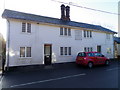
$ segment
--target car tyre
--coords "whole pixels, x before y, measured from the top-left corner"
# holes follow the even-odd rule
[[[89,68],[92,68],[93,67],[93,63],[91,62],[89,62],[88,65]]]
[[[109,61],[107,59],[105,62],[105,65],[109,65]]]

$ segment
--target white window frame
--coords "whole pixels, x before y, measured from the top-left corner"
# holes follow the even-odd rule
[[[82,40],[82,31],[80,30],[75,30],[75,40]]]
[[[22,22],[22,33],[31,33],[31,30],[32,24],[28,22]],[[25,32],[23,32],[23,23],[25,23]],[[28,28],[29,30],[28,25],[30,25],[30,32],[29,32]]]
[[[84,47],[84,52],[92,52],[93,51],[93,47]]]
[[[30,54],[31,56],[29,57],[27,57],[27,49],[29,46],[26,47],[22,46],[21,45],[19,52],[19,57],[22,58],[31,58],[32,56],[32,49],[30,46],[31,49],[30,52],[31,50]],[[20,56],[21,53],[20,54],[21,49],[21,47],[25,48],[25,57],[21,57],[21,54]]]
[[[72,50],[71,49],[73,48],[69,47],[64,47],[60,47],[60,56],[71,56],[72,54]],[[62,52],[63,51],[61,54],[61,48],[62,48]]]
[[[65,36],[70,37],[71,35],[71,28],[64,27],[60,27],[60,36]]]
[[[83,34],[84,38],[92,38],[92,31],[90,30],[83,30]]]

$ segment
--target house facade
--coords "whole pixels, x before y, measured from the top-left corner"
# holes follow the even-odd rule
[[[73,62],[74,62],[79,51],[96,51],[100,52],[109,58],[114,58],[114,52],[113,54],[114,49],[114,45],[113,36],[116,32],[112,31],[101,26],[71,21],[70,20],[69,18],[65,20],[62,19],[64,18],[59,19],[37,15],[30,14],[6,9],[3,13],[2,17],[6,19],[7,23],[8,31],[6,46],[6,67],[20,66],[29,65],[39,65],[43,64],[47,65],[56,63]]]

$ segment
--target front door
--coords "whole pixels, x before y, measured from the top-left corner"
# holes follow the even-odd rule
[[[101,45],[98,45],[97,48],[97,52],[101,53]]]
[[[51,64],[52,56],[52,45],[50,44],[45,44],[44,47],[44,64],[46,65],[50,65]]]

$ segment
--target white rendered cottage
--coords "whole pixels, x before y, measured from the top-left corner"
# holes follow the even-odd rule
[[[109,58],[113,58],[114,57],[114,53],[113,46],[114,48],[113,36],[116,32],[110,30],[101,26],[84,23],[78,22],[70,21],[69,10],[69,6],[65,7],[63,4],[61,7],[61,19],[54,18],[37,15],[20,12],[6,9],[4,11],[2,17],[6,19],[8,29],[7,34],[6,51],[7,49],[6,58],[6,67],[20,66],[29,65],[40,65],[45,64],[45,65],[49,64],[58,63],[70,62],[74,62],[78,52],[83,51],[96,51],[100,52]],[[65,11],[63,10],[66,10],[66,14],[65,16]]]

